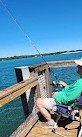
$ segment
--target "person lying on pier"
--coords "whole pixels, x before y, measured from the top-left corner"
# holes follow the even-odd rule
[[[59,83],[60,87],[64,87],[62,91],[58,92],[55,92],[53,98],[38,98],[37,101],[37,106],[39,110],[42,114],[47,120],[47,122],[45,122],[45,126],[43,122],[42,123],[41,122],[42,126],[46,127],[44,126],[51,128],[53,128],[53,126],[55,123],[53,119],[51,118],[51,114],[49,112],[51,109],[53,112],[53,108],[55,105],[55,111],[57,110],[56,103],[58,104],[62,104],[70,106],[74,106],[73,105],[75,101],[80,95],[82,91],[82,58],[79,60],[74,60],[77,65],[78,70],[77,72],[80,76],[81,77],[72,84],[68,85],[62,81],[59,81],[58,85]]]

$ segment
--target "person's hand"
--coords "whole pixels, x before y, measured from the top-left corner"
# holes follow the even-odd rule
[[[62,81],[59,81],[58,83],[60,87],[66,88],[65,87],[67,84]]]
[[[52,93],[52,97],[55,97],[58,92],[59,91],[55,91],[55,89]]]

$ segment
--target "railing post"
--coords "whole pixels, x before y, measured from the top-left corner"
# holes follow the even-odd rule
[[[31,76],[38,76],[39,86],[40,90],[39,88],[40,92],[40,96],[43,98],[50,97],[48,98],[52,97],[52,86],[50,85],[51,83],[51,79],[50,70],[46,64],[41,64],[37,65],[29,66],[29,69],[31,73]]]
[[[46,87],[48,94],[49,99],[51,96],[52,98],[52,86],[50,85],[51,81],[50,69],[47,67],[45,74],[46,78]]]
[[[24,67],[16,67],[15,70],[18,83],[19,82],[23,81],[29,78],[30,77],[30,73],[28,67],[28,66]],[[25,118],[26,120],[27,116],[28,118],[29,112],[27,101],[27,91],[21,95],[21,99],[23,107]]]
[[[40,89],[39,84],[37,84],[36,89],[38,99],[39,98],[41,98]]]

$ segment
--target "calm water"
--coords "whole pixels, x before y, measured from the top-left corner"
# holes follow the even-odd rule
[[[41,57],[34,57],[32,58],[26,58],[20,59],[10,60],[4,61],[0,61],[0,91],[4,89],[17,83],[14,69],[16,67],[24,66],[28,66],[40,63],[44,62],[43,61]],[[64,54],[56,55],[44,56],[44,59],[47,61],[54,61],[65,60],[69,60],[80,59],[82,56],[82,52],[80,52],[76,53]]]
[[[25,119],[24,114],[20,97],[17,97],[17,98],[3,106],[4,107],[0,108],[0,137],[9,137],[13,132]],[[0,61],[0,91],[17,83],[17,82],[14,69],[15,67],[28,66],[40,63],[41,63],[44,61],[40,58],[42,57],[34,57],[32,58],[16,59],[14,60]],[[59,80],[63,80],[67,83],[69,84],[73,82],[78,78],[78,75],[76,73],[77,69],[75,66],[74,69],[71,67],[67,67],[69,68],[57,68],[53,69],[54,73],[58,76]],[[77,53],[63,54],[58,55],[44,56],[44,59],[47,61],[54,61],[65,60],[69,60],[80,59],[82,56],[82,52]],[[52,80],[54,79],[52,75]]]

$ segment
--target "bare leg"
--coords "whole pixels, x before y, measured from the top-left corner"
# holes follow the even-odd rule
[[[51,115],[48,110],[47,111],[44,105],[44,98],[38,98],[37,101],[37,106],[39,110],[42,114],[48,121],[52,121],[53,119],[52,120]]]

